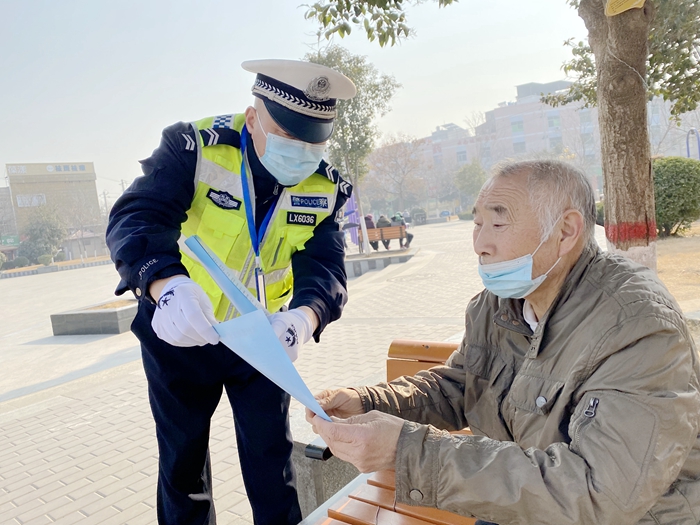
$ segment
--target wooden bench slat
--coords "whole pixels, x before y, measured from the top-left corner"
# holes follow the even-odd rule
[[[339,501],[328,509],[328,515],[329,517],[351,525],[425,525],[429,522],[402,514],[387,510],[375,505],[369,504],[349,497],[348,499]]]
[[[348,525],[347,522],[343,522],[327,517],[323,517],[318,521],[313,524],[316,525]]]
[[[450,356],[459,347],[459,343],[434,342],[429,342],[409,340],[397,340],[391,342],[387,357],[394,359],[404,359],[423,362],[443,364]]]
[[[354,490],[348,497],[370,504],[376,505],[382,508],[422,520],[435,525],[474,525],[475,521],[474,519],[461,516],[442,510],[426,507],[412,506],[399,503],[395,503],[395,494],[394,490],[368,485],[362,485]]]
[[[434,366],[437,366],[443,363],[429,363],[422,361],[416,361],[392,359],[387,359],[386,366],[387,364],[387,376],[388,380],[392,380],[401,376],[414,376],[417,372],[426,370]]]
[[[367,481],[368,484],[375,486],[392,490],[395,490],[395,472],[392,470],[386,470],[373,473]]]

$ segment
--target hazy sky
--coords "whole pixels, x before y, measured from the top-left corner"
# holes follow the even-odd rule
[[[179,120],[189,121],[213,115],[242,112],[251,102],[253,75],[239,68],[242,60],[262,58],[298,59],[313,48],[315,24],[304,19],[303,0],[194,1],[190,0],[60,0],[0,0],[0,169],[7,163],[36,162],[95,162],[99,192],[108,191],[111,201],[121,192],[120,179],[130,181],[141,173],[137,160],[144,158],[158,145],[161,129]],[[334,42],[368,58],[381,72],[393,75],[403,85],[392,102],[392,111],[378,123],[384,134],[400,132],[419,137],[428,135],[437,125],[453,122],[463,126],[465,117],[475,111],[488,111],[500,102],[515,99],[515,85],[531,82],[548,82],[564,78],[560,67],[570,54],[561,44],[571,36],[581,40],[587,33],[582,22],[564,0],[465,0],[441,10],[433,0],[409,10],[409,24],[418,31],[416,37],[392,48],[380,49],[377,43],[368,43],[358,28],[351,37]]]

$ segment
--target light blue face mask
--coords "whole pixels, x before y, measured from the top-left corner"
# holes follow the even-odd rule
[[[518,299],[526,297],[537,289],[561,259],[560,257],[546,273],[536,278],[532,279],[533,263],[533,257],[545,241],[542,241],[533,253],[515,259],[489,264],[483,264],[479,262],[478,271],[483,283],[487,290],[502,298],[514,298]]]
[[[266,138],[265,152],[260,159],[261,163],[277,180],[282,186],[295,186],[313,174],[320,164],[326,149],[325,144],[312,144],[279,136],[265,131],[257,113],[256,114],[261,130]]]

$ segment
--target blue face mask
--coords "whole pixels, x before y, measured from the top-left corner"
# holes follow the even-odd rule
[[[545,241],[542,241],[533,253],[512,260],[489,264],[483,264],[479,262],[478,271],[485,288],[499,297],[504,298],[523,298],[535,291],[561,259],[560,257],[547,272],[536,278],[532,279],[533,263],[533,257]]]
[[[266,133],[256,112],[261,130],[266,138],[266,145],[265,152],[260,159],[262,164],[277,180],[282,186],[295,186],[313,174],[320,164],[326,149],[325,145],[308,143],[279,136],[272,133]]]

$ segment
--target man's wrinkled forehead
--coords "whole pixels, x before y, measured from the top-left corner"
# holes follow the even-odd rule
[[[526,177],[516,175],[507,177],[501,176],[497,176],[490,179],[485,183],[478,197],[473,212],[477,213],[492,212],[500,218],[512,220],[516,218],[523,212],[529,210],[529,201],[526,184]]]

